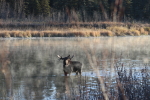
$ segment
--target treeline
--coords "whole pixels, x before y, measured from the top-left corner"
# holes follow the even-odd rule
[[[57,22],[82,22],[101,21],[134,21],[132,20],[139,21],[150,21],[150,0],[0,0],[0,19],[36,19],[40,20],[44,18],[48,18],[50,20],[48,21]]]

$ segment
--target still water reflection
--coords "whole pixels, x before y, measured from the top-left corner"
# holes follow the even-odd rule
[[[97,66],[99,70],[101,76],[104,76],[109,78],[115,73],[111,73],[111,68],[110,70],[112,59],[115,62],[119,61],[123,63],[125,67],[129,69],[134,66],[134,69],[141,70],[144,66],[142,65],[149,63],[150,57],[150,37],[112,37],[106,38],[108,37],[94,38],[50,38],[14,39],[1,39],[0,42],[0,100],[51,100],[56,99],[60,100],[65,99],[72,99],[74,95],[78,99],[81,94],[80,90],[84,90],[84,92],[88,93],[92,90],[96,89],[97,83],[96,74],[94,73],[88,58],[87,54],[92,57],[96,58],[96,64],[92,66]],[[70,77],[64,77],[63,72],[62,61],[59,61],[56,55],[66,56],[70,54],[74,56],[73,60],[77,60],[82,62],[83,66],[82,73],[82,77],[77,77],[73,72]],[[86,87],[86,90],[83,88]],[[108,81],[105,82],[108,83]]]

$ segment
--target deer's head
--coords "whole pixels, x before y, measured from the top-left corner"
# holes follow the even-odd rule
[[[58,60],[63,60],[63,65],[67,65],[70,64],[71,59],[75,56],[73,55],[71,58],[69,54],[67,57],[63,57],[58,55],[56,56],[60,59]]]

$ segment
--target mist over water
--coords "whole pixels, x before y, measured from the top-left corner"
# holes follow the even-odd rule
[[[89,38],[43,38],[21,39],[0,39],[0,48],[1,46],[0,53],[0,99],[29,100],[36,100],[59,99],[70,99],[69,95],[70,91],[74,91],[74,95],[79,95],[78,89],[80,88],[79,84],[82,86],[87,85],[87,92],[92,88],[88,84],[96,85],[96,75],[93,70],[89,61],[87,54],[96,59],[96,65],[92,65],[98,67],[101,76],[111,77],[110,73],[114,75],[111,71],[111,64],[112,60],[117,63],[118,61],[124,64],[124,66],[128,69],[132,68],[137,70],[137,72],[144,68],[144,64],[149,64],[150,58],[150,41],[149,36],[142,36],[140,37],[111,37]],[[75,76],[75,73],[72,73],[70,77],[65,77],[63,71],[63,62],[58,59],[57,55],[65,57],[69,55],[74,55],[73,61],[79,61],[83,64],[82,73],[82,80],[79,79],[79,77]],[[93,91],[96,88],[92,87]],[[85,84],[85,78],[87,79]]]

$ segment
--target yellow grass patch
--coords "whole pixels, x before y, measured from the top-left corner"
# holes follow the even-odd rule
[[[145,27],[144,30],[148,32],[148,35],[150,35],[150,27]]]
[[[31,37],[31,31],[25,31],[27,36],[27,37]]]
[[[133,36],[140,36],[140,31],[132,29],[132,30],[129,31],[131,32]]]
[[[124,36],[127,32],[128,34],[129,29],[125,27],[121,27],[113,26],[115,27],[111,26],[113,27],[108,27],[105,29],[112,31],[113,32],[118,36]]]
[[[108,30],[104,30],[100,31],[101,36],[114,36],[113,32]]]
[[[90,33],[89,31],[89,36],[98,37],[100,36],[100,32],[98,31],[91,31]]]
[[[45,31],[40,30],[36,31],[38,30],[25,30],[27,31],[19,30],[1,30],[0,33],[0,37],[8,37],[6,38],[13,37],[22,37],[20,38],[26,37],[24,38],[33,37],[91,37],[108,36],[124,36],[128,35],[133,36],[145,35],[149,35],[150,33],[150,27],[131,27],[129,30],[127,27],[117,26],[113,26],[109,27],[105,28],[107,29],[91,28],[71,28],[57,29],[53,28],[55,29],[43,30]]]

